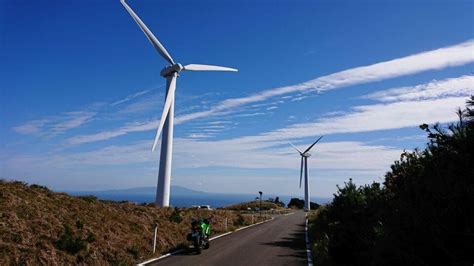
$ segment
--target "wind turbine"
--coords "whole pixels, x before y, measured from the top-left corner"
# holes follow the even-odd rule
[[[158,52],[169,64],[161,70],[160,75],[167,80],[167,86],[165,102],[159,125],[156,132],[152,147],[152,151],[154,151],[158,142],[161,133],[163,130],[160,158],[160,162],[156,198],[156,205],[159,207],[165,207],[169,206],[172,153],[174,117],[174,104],[176,85],[176,81],[181,71],[238,71],[237,69],[213,65],[189,64],[184,66],[179,63],[176,63],[166,49],[124,0],[120,0],[121,3],[132,17]]]
[[[297,150],[301,157],[300,179],[300,188],[301,188],[303,172],[303,168],[304,168],[305,178],[305,203],[304,207],[305,211],[309,211],[310,209],[310,199],[309,184],[308,175],[307,160],[311,155],[309,152],[312,148],[323,136],[319,138],[310,146],[303,152],[296,147],[296,146],[291,143],[290,144],[291,146]]]

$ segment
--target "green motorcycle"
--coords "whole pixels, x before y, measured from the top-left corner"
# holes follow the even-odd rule
[[[200,254],[202,249],[207,249],[210,247],[209,238],[212,232],[211,218],[201,219],[198,220],[194,218],[192,218],[191,226],[192,232],[187,235],[187,240],[193,242],[194,249],[198,255],[199,254]]]

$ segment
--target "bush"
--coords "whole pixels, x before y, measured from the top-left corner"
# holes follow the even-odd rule
[[[169,219],[170,222],[179,223],[183,220],[181,216],[180,211],[176,206],[174,209],[174,210],[170,216]]]
[[[470,99],[466,110],[458,110],[459,122],[443,128],[438,124],[431,126],[424,124],[419,127],[428,134],[428,145],[423,151],[403,152],[399,161],[395,162],[385,177],[384,187],[377,183],[358,187],[350,180],[341,188],[339,187],[332,203],[318,211],[317,217],[311,221],[310,232],[313,239],[315,256],[320,265],[471,265],[474,260],[474,209],[471,204],[474,200],[474,113],[472,109],[474,103],[474,97]]]
[[[96,240],[96,239],[95,235],[91,232],[89,232],[87,238],[85,240],[90,243],[95,242]]]
[[[84,224],[81,220],[77,219],[76,222],[76,226],[78,229],[82,229],[84,226]]]
[[[233,225],[237,227],[239,226],[243,226],[247,225],[247,224],[244,217],[240,214],[241,213],[237,214],[237,220],[236,218],[233,222]]]
[[[285,203],[281,201],[280,200],[278,196],[277,196],[274,201],[274,203],[278,205],[279,206],[284,208],[285,207]]]
[[[50,191],[47,187],[35,184],[30,185],[31,188],[39,189],[47,191]]]
[[[290,202],[288,204],[288,208],[304,209],[305,201],[301,199],[295,198],[291,198]],[[314,210],[319,208],[320,206],[319,204],[312,202],[310,202],[310,209],[312,209]],[[284,207],[284,203],[282,203],[283,205]]]
[[[59,238],[55,243],[57,248],[68,252],[72,254],[75,254],[84,249],[87,247],[87,242],[83,240],[82,240],[80,236],[75,236],[70,226],[69,225],[65,225],[64,227],[64,231]]]
[[[304,200],[301,200],[297,198],[291,198],[290,202],[288,204],[288,208],[292,208],[303,209],[304,207]]]

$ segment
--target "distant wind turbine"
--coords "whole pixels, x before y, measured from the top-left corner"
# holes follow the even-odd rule
[[[310,146],[303,152],[296,147],[296,146],[291,143],[290,144],[291,146],[297,150],[301,157],[300,179],[300,188],[301,188],[303,172],[303,168],[304,168],[305,178],[305,203],[304,207],[305,211],[309,211],[310,209],[310,199],[309,184],[308,175],[307,160],[311,155],[309,152],[312,148],[323,136],[319,138]]]
[[[179,63],[176,63],[165,48],[137,15],[124,0],[121,0],[121,3],[132,17],[158,52],[170,64],[161,70],[160,75],[167,79],[167,89],[164,107],[160,121],[152,147],[152,151],[154,151],[162,131],[163,131],[160,158],[160,162],[156,198],[156,206],[163,207],[169,206],[171,169],[172,159],[173,125],[174,127],[174,102],[176,86],[176,81],[180,72],[184,70],[189,71],[238,71],[237,69],[213,65],[191,64],[183,66]]]

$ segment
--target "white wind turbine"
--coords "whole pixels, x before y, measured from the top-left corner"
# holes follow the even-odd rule
[[[304,207],[305,211],[309,211],[310,209],[310,199],[309,184],[308,175],[307,160],[311,155],[309,152],[312,148],[323,136],[322,136],[318,139],[310,146],[303,152],[291,143],[290,144],[290,145],[297,150],[301,157],[300,179],[300,189],[301,187],[303,173],[303,169],[304,167],[305,177],[305,203]]]
[[[176,81],[180,72],[184,70],[189,71],[237,71],[237,69],[213,65],[191,64],[183,66],[178,63],[176,63],[164,47],[143,22],[124,0],[121,0],[121,3],[132,17],[138,25],[155,48],[169,64],[169,65],[162,69],[160,73],[167,81],[167,91],[163,111],[152,147],[152,151],[154,151],[162,131],[163,131],[160,158],[160,162],[157,189],[156,198],[156,205],[162,207],[169,206],[171,169],[172,161],[172,153],[174,117],[174,102],[176,86]]]

